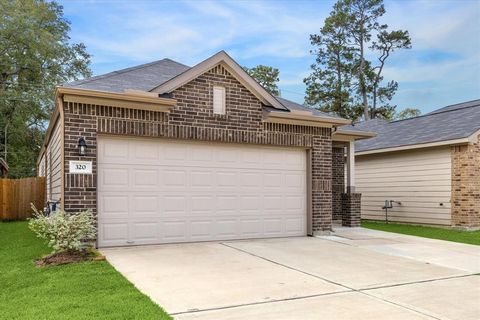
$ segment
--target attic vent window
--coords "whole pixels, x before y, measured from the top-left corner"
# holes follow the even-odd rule
[[[215,86],[213,88],[213,108],[214,114],[224,115],[225,113],[225,87]]]

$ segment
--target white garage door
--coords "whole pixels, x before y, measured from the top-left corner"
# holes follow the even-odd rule
[[[99,246],[115,246],[271,237],[297,236],[306,235],[306,151],[300,149],[191,142],[172,140],[100,137],[98,143],[98,206]]]

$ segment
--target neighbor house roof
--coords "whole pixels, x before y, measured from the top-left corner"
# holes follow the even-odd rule
[[[106,74],[64,84],[62,87],[117,93],[122,93],[128,90],[138,90],[148,92],[156,92],[160,93],[171,92],[177,87],[188,81],[200,73],[207,71],[219,62],[226,62],[231,68],[233,73],[237,73],[242,78],[247,78],[253,80],[240,66],[223,51],[220,52],[205,60],[193,67],[190,67],[170,59],[164,59],[141,65],[112,72]],[[250,85],[252,90],[259,92],[260,96],[267,97],[262,101],[267,105],[266,110],[270,112],[273,111],[301,111],[316,117],[338,122],[348,123],[345,119],[309,108],[283,98],[272,96],[255,81],[250,81],[244,85]]]
[[[441,142],[452,143],[459,143],[468,138],[480,130],[480,99],[448,106],[442,108],[424,115],[408,119],[389,122],[381,119],[375,119],[358,123],[353,125],[343,126],[340,128],[353,128],[356,130],[377,132],[377,136],[373,138],[356,142],[356,153],[369,153],[389,151],[393,151],[393,148],[404,147],[424,147],[428,144]]]
[[[8,173],[9,169],[9,167],[6,161],[2,158],[0,158],[0,173],[4,174]]]

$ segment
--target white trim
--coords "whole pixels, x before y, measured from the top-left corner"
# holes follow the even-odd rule
[[[470,137],[465,138],[450,140],[435,142],[420,144],[409,145],[396,147],[387,148],[371,150],[357,152],[355,155],[358,156],[379,153],[391,152],[398,151],[416,149],[440,146],[451,145],[466,144],[470,142]]]
[[[351,121],[346,119],[315,116],[311,114],[291,112],[269,111],[264,111],[263,118],[263,122],[284,123],[289,123],[301,125],[310,126],[331,127],[335,125],[342,125],[351,123]]]
[[[365,131],[347,130],[339,128],[337,130],[332,133],[332,140],[335,141],[341,141],[346,142],[356,140],[366,139],[374,137],[378,134],[374,132]]]
[[[347,148],[347,191],[352,193],[355,192],[355,142],[353,141],[349,141]]]
[[[284,106],[250,76],[224,51],[221,51],[216,54],[166,82],[159,86],[152,89],[151,92],[157,92],[161,94],[171,92],[176,89],[191,81],[200,75],[208,71],[220,63],[238,80],[248,89],[263,103],[267,105],[270,105],[275,108],[288,111],[288,109]]]

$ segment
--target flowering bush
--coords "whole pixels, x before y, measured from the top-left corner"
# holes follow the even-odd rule
[[[74,214],[68,214],[64,211],[58,210],[47,216],[40,212],[33,206],[34,216],[29,222],[29,227],[38,237],[46,240],[47,245],[51,247],[55,253],[65,251],[79,251],[82,247],[85,239],[93,239],[96,234],[95,219],[91,211],[89,210]]]

